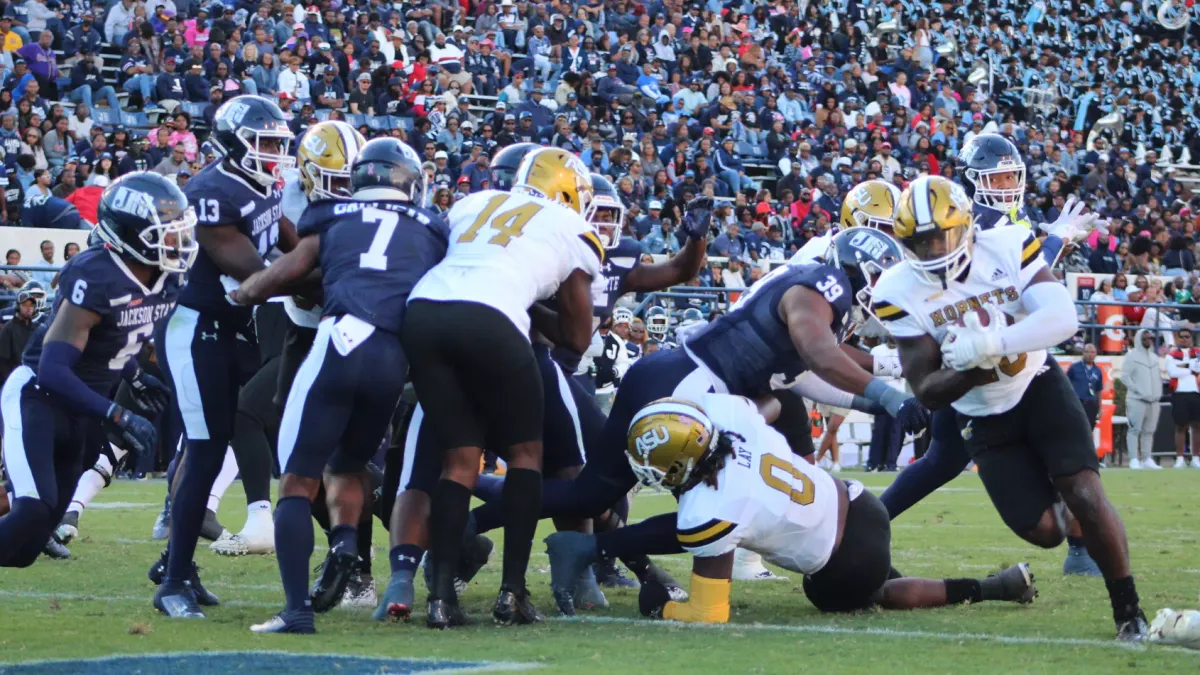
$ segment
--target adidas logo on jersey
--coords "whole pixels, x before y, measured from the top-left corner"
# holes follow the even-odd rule
[[[993,271],[991,276],[990,281],[994,282],[1007,277],[1007,273],[1003,270],[998,268]]]

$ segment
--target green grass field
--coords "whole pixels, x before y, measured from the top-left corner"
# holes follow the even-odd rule
[[[282,607],[275,557],[221,558],[202,548],[198,555],[204,581],[224,602],[203,621],[167,621],[149,606],[153,591],[144,573],[163,545],[148,538],[164,486],[163,481],[116,482],[83,517],[70,561],[57,562],[44,558],[28,570],[0,570],[0,664],[0,672],[23,672],[20,663],[34,660],[87,658],[113,654],[249,650],[330,653],[399,658],[499,661],[542,666],[543,672],[604,673],[658,672],[795,673],[819,666],[824,672],[923,673],[1200,673],[1200,653],[1161,647],[1127,647],[1111,642],[1114,629],[1102,580],[1061,577],[1062,548],[1046,552],[1024,544],[1002,526],[975,475],[966,474],[893,523],[893,563],[909,576],[978,577],[1022,560],[1031,562],[1041,595],[1033,605],[990,604],[911,612],[872,612],[849,616],[821,616],[805,601],[796,574],[789,581],[734,584],[732,625],[716,628],[643,621],[637,613],[636,590],[609,591],[611,608],[577,621],[551,620],[537,627],[503,628],[485,623],[440,634],[424,629],[422,614],[408,624],[371,623],[367,610],[336,610],[317,619],[318,636],[257,636],[246,629]],[[1104,483],[1126,522],[1141,601],[1150,616],[1161,607],[1194,608],[1200,605],[1200,471],[1106,471]],[[462,600],[476,618],[486,618],[498,583],[499,559],[495,556]],[[550,531],[546,522],[535,548],[529,579],[536,603],[548,614],[551,610],[548,564],[540,538]],[[232,486],[221,507],[221,519],[230,529],[240,529],[245,513],[239,484]],[[642,494],[634,502],[635,519],[674,508],[667,495]],[[386,584],[386,532],[376,525],[377,579]],[[691,562],[682,556],[662,560],[680,580],[687,580]],[[888,483],[889,475],[856,475],[878,492]],[[55,672],[90,672],[85,666]],[[370,672],[403,672],[383,667]]]

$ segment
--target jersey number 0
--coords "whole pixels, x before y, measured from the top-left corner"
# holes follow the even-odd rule
[[[524,228],[534,216],[542,210],[543,206],[530,202],[497,214],[497,210],[509,199],[510,195],[505,194],[492,197],[471,226],[457,239],[457,243],[469,243],[475,240],[481,228],[486,224],[496,232],[487,243],[506,247],[512,239],[521,235]]]

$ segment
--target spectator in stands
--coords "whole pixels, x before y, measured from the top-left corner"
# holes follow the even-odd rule
[[[294,56],[288,64],[288,68],[280,73],[278,77],[278,83],[279,91],[288,93],[299,101],[308,101],[311,97],[310,86],[307,76],[300,69],[303,60]]]
[[[82,103],[89,110],[94,107],[94,99],[98,97],[111,109],[115,111],[120,111],[120,105],[114,88],[110,85],[104,83],[103,75],[94,62],[90,57],[90,47],[84,47],[80,53],[81,59],[71,68],[69,100],[78,104]]]
[[[155,90],[154,99],[162,106],[171,109],[187,99],[183,75],[177,72],[177,57],[173,55],[168,55],[163,59],[162,71],[158,75],[155,82]]]
[[[36,328],[32,320],[35,312],[35,298],[27,297],[21,300],[22,296],[18,296],[18,302],[15,307],[15,312],[11,319],[0,328],[0,377],[5,378],[19,365],[26,345]]]
[[[53,242],[49,240],[44,240],[39,244],[39,249],[42,259],[30,265],[40,268],[30,273],[30,279],[41,282],[46,288],[50,288],[51,284],[55,277],[55,271],[62,266],[55,262],[55,247]]]
[[[25,43],[19,33],[13,30],[13,18],[6,14],[0,17],[0,43],[4,52],[9,53],[15,52]]]
[[[63,169],[58,178],[59,182],[52,191],[52,196],[66,200],[75,190],[77,186],[77,163],[73,158],[68,158],[63,167]]]
[[[189,165],[185,153],[185,148],[181,145],[175,145],[170,155],[159,162],[152,170],[157,173],[168,176],[178,173],[184,167]]]
[[[77,58],[81,60],[87,60],[99,51],[102,41],[101,34],[93,27],[94,15],[90,9],[86,9],[79,15],[81,23],[72,27],[63,38],[62,48],[68,64],[74,64]]]
[[[148,143],[148,139],[144,136],[140,136],[133,139],[129,150],[119,161],[117,165],[117,175],[120,176],[135,171],[144,171],[149,169],[149,159],[146,150]]]
[[[1102,228],[1098,232],[1095,246],[1089,257],[1089,267],[1093,273],[1104,274],[1115,274],[1121,271],[1121,262],[1116,253],[1115,246],[1110,246],[1110,236],[1107,230]]]
[[[48,31],[42,30],[36,43],[24,45],[16,53],[26,61],[28,69],[38,82],[48,97],[52,99],[58,99],[56,79],[59,75],[56,56],[52,48],[54,35]],[[33,6],[45,7],[37,0],[32,0],[26,4]]]
[[[131,94],[139,94],[144,105],[148,105],[152,102],[156,84],[153,68],[147,55],[143,52],[141,41],[133,40],[128,45],[119,66],[123,89]]]
[[[70,136],[68,119],[60,116],[55,123],[54,128],[49,131],[42,140],[42,148],[50,168],[56,173],[61,170],[67,157],[73,153],[73,141]]]
[[[111,6],[104,24],[104,31],[111,43],[123,45],[125,36],[130,30],[135,14],[136,7],[133,0],[120,0],[119,2]]]
[[[199,152],[199,143],[195,135],[191,130],[191,116],[185,112],[176,112],[173,118],[166,124],[171,130],[168,142],[171,146],[183,145],[185,156],[189,162],[197,159]]]
[[[24,132],[23,139],[20,150],[21,154],[29,156],[33,158],[33,169],[38,170],[44,170],[49,168],[49,164],[44,150],[41,143],[41,133],[39,129],[31,126]]]

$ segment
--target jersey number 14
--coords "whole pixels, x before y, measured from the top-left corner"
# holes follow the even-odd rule
[[[486,224],[496,232],[486,243],[507,247],[512,239],[521,235],[524,228],[534,216],[542,210],[543,206],[530,202],[500,213],[495,212],[509,199],[510,195],[504,194],[491,198],[483,210],[468,229],[463,232],[457,240],[457,243],[471,243],[476,239],[481,228]]]

